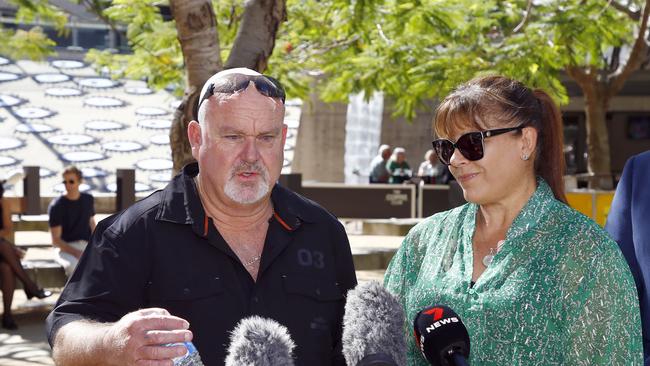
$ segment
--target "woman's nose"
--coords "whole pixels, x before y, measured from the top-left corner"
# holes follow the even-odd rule
[[[466,157],[462,154],[458,148],[455,148],[453,153],[450,159],[450,165],[456,167],[466,164],[468,161]]]

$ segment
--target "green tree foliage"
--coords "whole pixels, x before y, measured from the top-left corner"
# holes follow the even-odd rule
[[[481,74],[498,73],[518,79],[533,87],[541,87],[548,91],[562,104],[569,100],[560,79],[566,74],[576,79],[588,102],[599,105],[599,110],[587,110],[590,137],[589,143],[600,147],[591,151],[592,157],[605,156],[597,171],[609,171],[609,151],[603,119],[610,99],[648,53],[644,37],[639,47],[633,47],[640,27],[647,26],[643,21],[649,0],[286,0],[287,19],[280,29],[268,68],[286,84],[290,96],[304,97],[315,86],[326,101],[346,101],[350,93],[363,92],[368,97],[377,91],[383,92],[394,104],[395,113],[412,119],[424,101],[442,97],[460,83]],[[174,20],[163,21],[159,8],[168,4],[167,0],[77,0],[101,15],[108,22],[125,26],[133,54],[124,55],[103,51],[90,51],[87,58],[99,67],[108,67],[116,77],[145,78],[151,86],[159,88],[173,86],[179,96],[183,91],[185,71]],[[227,59],[243,17],[245,2],[241,0],[213,0],[222,60]],[[33,57],[46,54],[51,45],[36,27],[28,32],[0,31],[0,53]],[[21,6],[20,17],[26,21],[38,16],[64,30],[61,13],[45,0],[13,0]],[[593,90],[609,91],[595,102]]]
[[[126,34],[133,52],[129,54],[116,54],[110,50],[90,50],[85,58],[97,67],[107,67],[115,78],[125,77],[135,79],[144,79],[153,87],[159,89],[172,86],[178,96],[182,93],[184,72],[183,59],[175,28],[173,21],[163,21],[158,4],[161,2],[142,0],[114,0],[102,13],[112,24],[126,25]]]
[[[17,30],[0,28],[0,53],[17,59],[22,58],[37,60],[53,54],[52,48],[55,44],[43,31],[41,27],[35,26],[28,30]],[[66,32],[64,27],[67,19],[64,13],[56,7],[51,5],[45,0],[12,0],[8,1],[18,6],[18,10],[16,14],[16,21],[20,23],[31,23],[38,21],[51,25],[62,35]]]
[[[613,48],[630,44],[634,39],[636,22],[604,0],[557,0],[553,1],[473,0],[288,0],[288,19],[281,29],[269,68],[285,82],[293,95],[304,96],[311,76],[323,75],[322,94],[326,100],[345,100],[350,93],[365,92],[368,96],[378,90],[395,99],[396,112],[411,118],[423,100],[444,96],[458,84],[482,73],[499,73],[519,79],[530,85],[547,89],[561,102],[567,102],[566,93],[559,79],[559,72],[570,66],[606,68]],[[178,93],[182,91],[184,70],[180,48],[173,21],[163,21],[159,7],[166,1],[146,0],[108,0],[102,16],[114,23],[125,25],[133,54],[123,55],[94,50],[88,54],[88,59],[98,66],[110,68],[116,77],[146,78],[153,87],[175,86]],[[227,56],[237,31],[243,10],[243,1],[232,0],[214,1],[223,59]],[[38,16],[54,21],[59,29],[64,30],[65,18],[60,11],[43,0],[20,0],[21,21],[29,21]],[[12,48],[29,50],[28,55],[37,55],[52,45],[36,28],[29,32],[17,32],[12,35],[24,45]],[[626,6],[633,11],[642,7],[640,1],[632,1]],[[96,10],[102,3],[92,2]]]
[[[524,1],[489,0],[485,1],[449,0],[432,0],[412,1],[396,0],[308,1],[289,2],[290,16],[281,41],[292,46],[295,56],[283,55],[281,47],[275,59],[292,60],[283,65],[303,64],[306,69],[326,73],[323,96],[329,100],[344,100],[350,92],[364,92],[368,95],[378,89],[394,99],[397,113],[411,118],[423,100],[444,96],[459,83],[483,73],[500,73],[523,81],[529,85],[549,90],[559,102],[566,103],[568,99],[560,80],[560,72],[571,66],[591,68],[607,67],[613,48],[629,44],[634,40],[636,22],[620,11],[611,6],[611,2],[594,0]]]

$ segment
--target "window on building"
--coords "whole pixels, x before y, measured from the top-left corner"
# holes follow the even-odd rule
[[[637,140],[650,139],[650,115],[638,115],[636,116],[629,116],[627,122],[627,135],[629,139],[633,140]]]

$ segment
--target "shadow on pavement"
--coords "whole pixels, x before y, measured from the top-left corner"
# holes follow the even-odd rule
[[[51,350],[47,341],[44,325],[48,313],[45,311],[40,311],[14,315],[15,320],[19,327],[17,331],[10,331],[0,328],[0,365],[5,366],[25,366],[54,365],[51,355]]]

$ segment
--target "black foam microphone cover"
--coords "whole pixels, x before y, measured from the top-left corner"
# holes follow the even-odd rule
[[[470,349],[470,341],[468,331],[458,315],[449,307],[442,305],[436,305],[422,310],[416,316],[414,320],[414,328],[416,343],[425,358],[431,365],[440,366],[455,366],[467,364],[464,360],[469,359]]]

